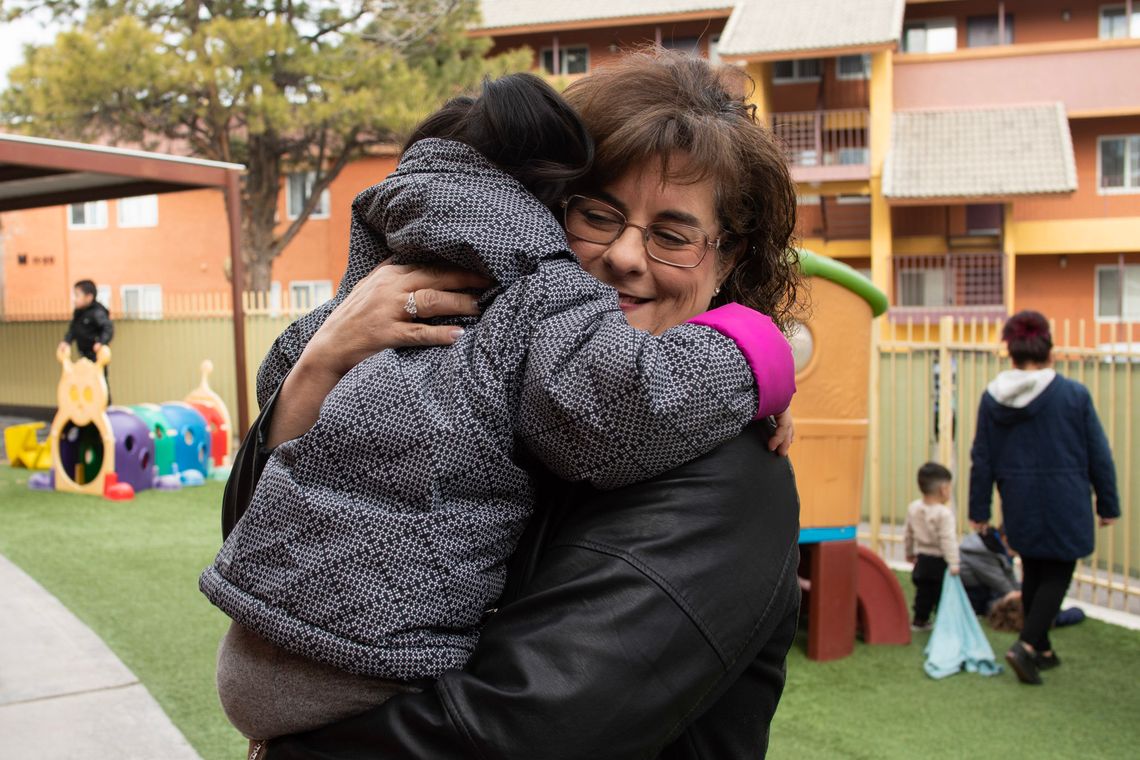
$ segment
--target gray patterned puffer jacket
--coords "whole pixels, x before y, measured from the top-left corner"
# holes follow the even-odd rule
[[[525,446],[561,477],[610,488],[649,478],[712,449],[740,432],[758,410],[754,375],[734,341],[710,328],[687,323],[656,337],[628,326],[614,290],[587,274],[577,263],[555,218],[535,197],[464,144],[428,138],[409,148],[392,176],[361,193],[354,202],[349,268],[335,300],[296,322],[280,337],[259,373],[259,398],[265,402],[326,316],[364,275],[389,256],[401,263],[445,262],[485,273],[500,284],[493,302],[454,346],[382,351],[350,370],[325,400],[316,423],[305,435],[278,446],[265,467],[252,501],[199,583],[204,594],[233,619],[288,650],[364,675],[409,680],[463,666],[476,642],[481,617],[502,591],[505,564],[533,508],[532,484],[515,447]]]

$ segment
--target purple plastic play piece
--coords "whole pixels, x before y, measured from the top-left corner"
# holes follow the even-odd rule
[[[174,491],[181,490],[182,486],[182,479],[177,473],[157,476],[155,488],[164,491]]]
[[[154,487],[157,471],[154,446],[147,423],[127,409],[120,407],[112,407],[107,411],[115,441],[115,469],[120,483],[129,483],[134,489],[136,493]]]
[[[32,490],[49,491],[54,490],[54,471],[38,472],[34,473],[29,477],[28,485]]]

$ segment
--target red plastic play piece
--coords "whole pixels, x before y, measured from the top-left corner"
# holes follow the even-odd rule
[[[864,641],[869,644],[909,644],[911,640],[908,609],[904,595],[897,578],[887,565],[872,550],[859,546],[858,551],[857,585],[858,617]]]
[[[854,539],[823,542],[802,547],[809,555],[807,563],[811,590],[808,596],[808,657],[813,660],[825,661],[842,658],[851,654],[854,648],[856,617],[856,545]]]
[[[106,474],[104,481],[104,498],[115,501],[124,501],[133,499],[135,494],[134,488],[128,483],[119,483],[117,473],[111,472]]]

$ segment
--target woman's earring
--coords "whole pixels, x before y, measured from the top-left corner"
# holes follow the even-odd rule
[[[721,291],[721,287],[717,286],[714,290],[714,296],[715,296],[719,295]]]

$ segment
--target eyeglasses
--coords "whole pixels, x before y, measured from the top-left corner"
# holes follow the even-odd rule
[[[585,242],[601,245],[609,245],[616,241],[629,226],[642,230],[646,253],[654,260],[667,265],[684,268],[694,268],[700,265],[709,248],[718,250],[722,239],[711,240],[702,229],[689,225],[672,222],[654,222],[645,226],[630,223],[622,213],[608,204],[579,195],[573,195],[563,201],[565,230],[569,236]]]

